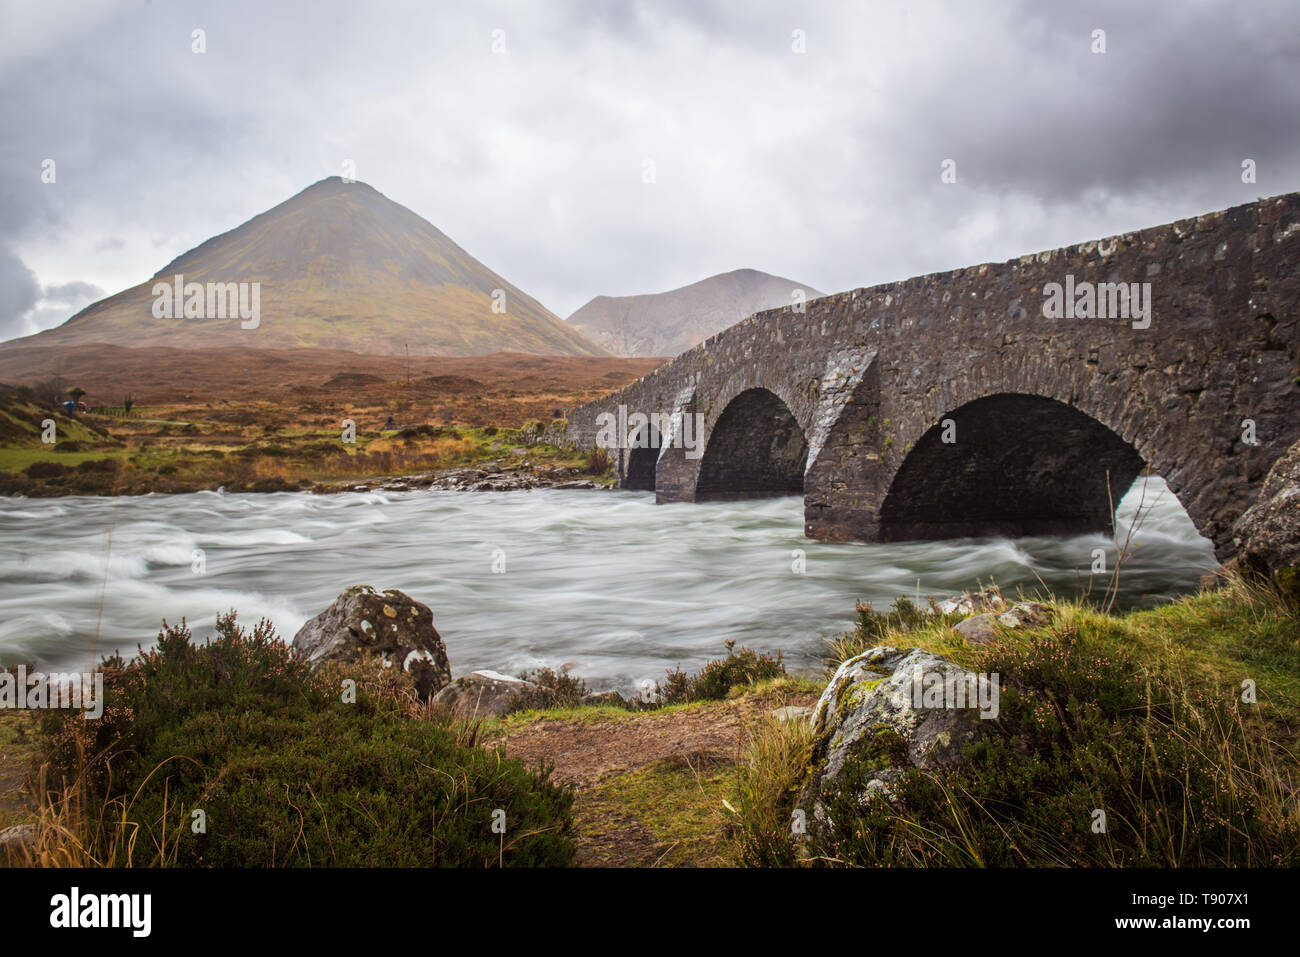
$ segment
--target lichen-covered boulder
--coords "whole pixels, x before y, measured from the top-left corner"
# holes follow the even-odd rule
[[[1051,615],[1049,606],[1036,602],[1021,602],[1000,613],[988,612],[967,618],[953,626],[956,631],[972,643],[986,643],[996,637],[998,626],[1012,630],[1043,626],[1050,623]]]
[[[934,605],[934,610],[941,614],[960,614],[968,616],[983,612],[998,612],[1006,607],[1006,601],[997,587],[991,587],[978,591],[965,593],[945,599]]]
[[[836,781],[850,762],[869,762],[869,774],[863,801],[873,792],[889,798],[896,780],[910,769],[932,770],[960,763],[965,746],[984,734],[997,714],[999,689],[997,676],[978,676],[929,651],[878,646],[842,663],[819,699],[812,713],[814,788],[818,790]]]
[[[468,720],[501,716],[518,710],[546,706],[554,697],[553,693],[529,681],[512,677],[490,670],[481,670],[457,678],[441,690],[433,699],[433,706],[447,710],[455,719]]]
[[[1300,606],[1300,441],[1276,461],[1266,477],[1256,500],[1234,526],[1234,543],[1237,548],[1236,560],[1242,570],[1269,580],[1295,606]]]
[[[626,707],[628,702],[621,694],[614,690],[608,690],[601,692],[594,692],[586,694],[582,697],[580,703],[585,706],[601,706]]]
[[[997,632],[995,624],[998,616],[992,613],[984,613],[964,619],[952,627],[968,641],[974,643],[985,643],[995,639]]]
[[[0,865],[11,866],[16,865],[24,859],[24,849],[34,844],[36,840],[37,830],[36,825],[30,823],[17,825],[0,830]]]
[[[1051,610],[1049,606],[1038,602],[1020,602],[997,616],[998,623],[1009,629],[1020,629],[1047,626],[1051,620]]]
[[[433,623],[433,613],[429,607],[396,590],[379,593],[369,586],[357,585],[347,589],[324,611],[304,624],[294,638],[292,648],[315,668],[328,661],[354,662],[371,656],[382,668],[400,667],[412,677],[418,695],[430,698],[449,683],[451,678],[445,646]]]

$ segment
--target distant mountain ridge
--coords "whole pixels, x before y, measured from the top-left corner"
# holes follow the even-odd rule
[[[482,264],[426,220],[363,183],[330,176],[271,209],[177,257],[149,280],[90,305],[58,327],[12,342],[29,346],[98,343],[195,349],[228,346],[280,348],[325,348],[373,354],[472,355],[506,351],[545,355],[604,355],[608,353],[562,321],[536,300]],[[260,319],[254,328],[236,318],[161,318],[155,314],[154,284],[173,281],[178,274],[188,283],[259,283]]]
[[[662,293],[615,297],[597,296],[567,318],[569,325],[614,354],[626,356],[675,356],[758,311],[792,304],[797,289],[809,300],[825,294],[808,285],[751,269],[740,269],[710,277],[690,285]]]

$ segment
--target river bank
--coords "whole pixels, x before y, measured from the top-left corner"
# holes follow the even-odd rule
[[[320,494],[377,487],[498,490],[556,487],[595,488],[614,483],[609,456],[562,445],[564,421],[535,419],[517,427],[459,427],[394,423],[392,415],[379,427],[367,427],[351,417],[340,417],[338,428],[291,420],[282,424],[270,410],[206,419],[171,419],[167,410],[153,410],[150,418],[87,413],[71,417],[52,411],[24,392],[0,385],[0,495],[39,498],[79,495],[136,496],[155,494],[190,494],[203,491],[258,492],[310,491]]]
[[[572,797],[558,806],[570,864],[603,866],[970,865],[997,863],[1037,866],[1293,866],[1297,861],[1300,763],[1293,745],[1300,726],[1300,622],[1267,591],[1230,576],[1221,586],[1150,609],[1110,615],[1076,602],[1044,597],[1045,623],[999,630],[987,641],[966,640],[949,615],[860,612],[858,625],[830,648],[820,677],[780,676],[718,689],[707,697],[646,710],[570,704],[487,719],[473,733],[474,746],[544,772]],[[806,710],[825,693],[832,669],[880,645],[935,653],[960,666],[977,670],[998,662],[1003,686],[1002,710],[992,740],[1013,744],[1007,769],[999,752],[983,743],[946,769],[920,770],[899,785],[902,804],[865,805],[859,828],[847,830],[810,823],[807,836],[790,824],[818,770],[818,724]],[[356,841],[381,864],[392,854],[336,816],[328,818],[334,841]],[[2,714],[0,740],[11,749],[25,715]],[[49,740],[28,736],[22,752],[33,763],[48,758]],[[404,712],[395,728],[416,727],[434,718],[420,709]],[[297,803],[313,833],[326,824],[309,803]],[[1043,726],[1035,698],[1054,702],[1057,716]],[[33,821],[31,814],[0,806],[5,822]],[[279,817],[275,809],[246,806],[240,815]],[[1097,809],[1109,812],[1110,828],[1096,831]],[[329,863],[322,830],[316,863]],[[172,781],[173,799],[184,802],[182,782]],[[945,781],[945,791],[926,790],[928,781]],[[879,754],[862,751],[867,771]],[[220,771],[213,766],[190,787]]]
[[[32,348],[10,353],[0,388],[0,494],[37,496],[182,494],[206,490],[255,491],[343,487],[465,467],[486,468],[489,462],[523,456],[540,468],[585,466],[587,454],[555,448],[564,412],[649,372],[661,360],[499,354],[473,357],[365,356],[332,350],[219,349],[215,350],[133,349],[99,345],[62,351]],[[75,390],[86,410],[68,416],[63,404]],[[598,480],[608,462],[589,476]]]

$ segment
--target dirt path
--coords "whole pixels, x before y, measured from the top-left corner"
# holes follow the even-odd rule
[[[484,745],[503,745],[508,755],[535,766],[547,760],[554,762],[554,776],[577,789],[578,859],[579,866],[727,865],[723,798],[734,797],[734,772],[749,728],[780,706],[812,706],[816,695],[779,690],[754,693],[737,699],[607,720],[542,720],[489,737]]]

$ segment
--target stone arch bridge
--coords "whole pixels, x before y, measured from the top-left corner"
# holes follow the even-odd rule
[[[617,468],[622,486],[654,490],[659,502],[803,495],[808,537],[873,541],[994,534],[1064,534],[1110,529],[1115,505],[1145,467],[1162,476],[1223,560],[1233,554],[1232,525],[1253,500],[1269,467],[1300,435],[1300,360],[1297,331],[1300,290],[1300,192],[1128,234],[989,264],[860,289],[756,314],[691,349],[620,391],[570,412],[566,439],[591,448],[620,413],[660,414],[659,428],[632,428],[618,440]],[[672,415],[690,416],[696,435],[672,424]]]

